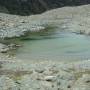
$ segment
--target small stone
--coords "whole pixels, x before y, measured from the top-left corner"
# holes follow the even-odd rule
[[[4,45],[5,44],[0,44],[0,52],[3,53],[7,53],[8,49],[9,50],[8,46]]]
[[[51,82],[56,80],[56,76],[46,76],[44,79],[44,80],[49,81]]]
[[[90,80],[87,80],[86,83],[90,83]]]
[[[69,86],[68,84],[67,88],[71,88],[70,84]]]
[[[34,70],[36,71],[34,72],[42,73],[46,70],[42,68],[38,68]]]

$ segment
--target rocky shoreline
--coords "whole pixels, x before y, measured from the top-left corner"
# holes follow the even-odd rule
[[[1,64],[0,65],[1,66],[0,69],[0,90],[9,90],[7,89],[14,90],[90,90],[90,60],[82,61],[71,63],[54,62],[47,62],[43,61],[38,63],[24,62],[18,60],[17,62],[13,61],[0,61]]]

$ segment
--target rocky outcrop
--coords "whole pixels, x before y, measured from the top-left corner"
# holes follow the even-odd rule
[[[5,0],[0,0],[0,8],[3,7],[3,10],[0,10],[1,11],[8,12],[14,14],[19,14],[23,15],[30,14],[34,14],[41,13],[47,10],[60,7],[65,6],[79,5],[88,4],[90,3],[90,0],[7,0],[9,1]]]
[[[32,32],[38,32],[42,30],[45,30],[47,26],[47,23],[40,22],[40,23],[37,21],[33,21],[35,22],[31,21],[28,17],[23,17],[15,15],[12,15],[0,13],[0,38],[4,39],[2,38],[8,38],[17,37],[24,36],[24,34],[28,34],[29,31],[29,33]]]

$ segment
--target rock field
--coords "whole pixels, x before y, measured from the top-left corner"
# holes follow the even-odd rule
[[[0,53],[0,90],[90,90],[90,60],[81,61],[73,62],[69,62],[43,61],[42,59],[42,62],[28,62],[20,60],[16,60],[15,58],[11,59],[4,57],[3,54]],[[19,16],[6,14],[0,13],[0,39],[4,40],[6,38],[19,37],[23,35],[25,35],[29,32],[36,32],[40,31],[45,30],[50,27],[56,27],[61,30],[65,30],[79,34],[81,34],[90,35],[90,5],[84,5],[86,6],[72,7],[66,7],[60,8],[53,10],[49,11],[39,15],[25,16]],[[6,45],[2,44],[0,44],[0,52],[4,53],[16,46],[15,44]]]

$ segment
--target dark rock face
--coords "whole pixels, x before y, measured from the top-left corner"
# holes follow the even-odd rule
[[[81,5],[85,4],[89,4],[90,2],[90,0],[0,0],[0,10],[1,9],[0,11],[8,12],[6,11],[5,10],[8,10],[9,13],[14,14],[26,15],[33,14],[41,13],[47,10],[60,7],[67,6]],[[4,10],[2,10],[1,8],[2,8],[3,6]]]

